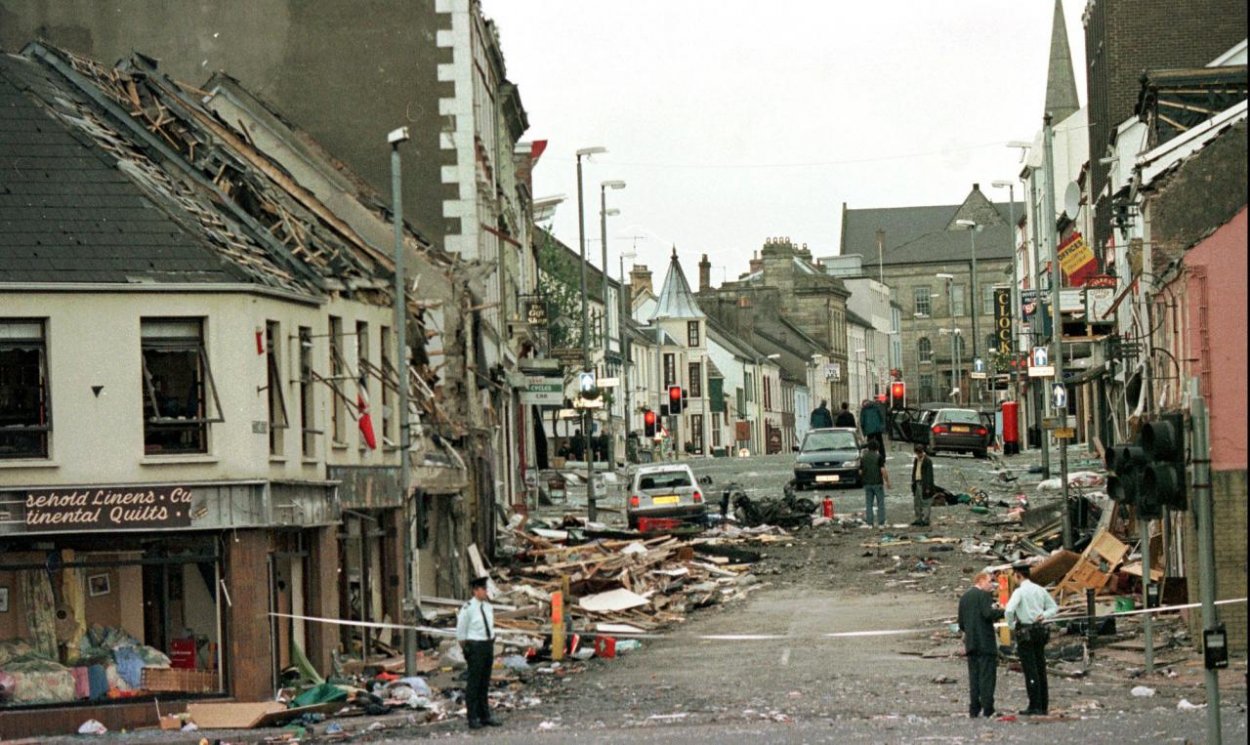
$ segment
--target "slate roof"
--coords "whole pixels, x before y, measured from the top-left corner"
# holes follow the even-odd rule
[[[651,319],[692,319],[707,317],[699,307],[689,286],[674,249],[664,283],[659,294],[656,308],[651,315]]]
[[[368,292],[374,301],[389,303],[389,254],[372,248],[272,160],[205,108],[199,97],[158,71],[155,61],[138,53],[112,67],[39,43],[29,44],[20,55],[0,55],[0,214],[0,283],[248,283],[313,296],[337,289]]]
[[[82,116],[83,100],[56,83],[55,74],[21,57],[0,54],[0,283],[129,283],[133,282],[236,283],[247,280],[247,273],[222,258],[151,199],[92,139],[52,112],[53,104],[66,116]]]
[[[948,226],[963,205],[930,206],[862,209],[847,209],[843,211],[842,239],[839,255],[861,255],[866,264],[877,262],[877,230],[884,230],[884,264],[937,263],[971,260],[971,245],[967,230],[949,230]],[[992,203],[993,209],[998,216],[998,223],[976,232],[977,259],[1008,259],[1011,255],[1012,234],[1009,226],[1010,212],[1008,203]],[[1024,217],[1024,206],[1016,202],[1014,214],[1017,219]]]

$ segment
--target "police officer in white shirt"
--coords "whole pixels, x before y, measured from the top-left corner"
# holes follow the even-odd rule
[[[476,729],[486,726],[498,726],[502,723],[491,716],[488,701],[488,691],[494,655],[494,626],[493,609],[487,597],[487,577],[478,577],[471,581],[473,596],[459,611],[456,634],[467,664],[467,679],[465,692],[466,710],[469,729]]]
[[[1026,715],[1047,715],[1049,711],[1048,683],[1045,656],[1045,647],[1049,637],[1049,626],[1046,622],[1057,614],[1058,606],[1047,590],[1029,580],[1030,570],[1027,564],[1020,563],[1012,566],[1018,583],[1005,608],[1005,617],[1008,625],[1015,633],[1017,650],[1025,678],[1029,706],[1019,713]]]

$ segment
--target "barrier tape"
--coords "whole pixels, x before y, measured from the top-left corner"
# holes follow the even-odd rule
[[[830,632],[812,634],[697,634],[691,635],[642,632],[603,631],[585,630],[578,633],[586,634],[601,634],[630,639],[674,639],[684,641],[775,641],[799,639],[831,639],[897,636],[932,633],[936,628],[923,628]],[[414,626],[393,623],[356,621],[280,613],[268,613],[272,617],[315,622],[334,625],[397,630],[414,630],[438,636],[454,636],[455,629],[420,625]],[[1200,607],[1201,603],[1184,604],[1093,615],[1095,619],[1169,612]],[[530,631],[502,628],[495,628],[496,635],[511,635],[532,637],[545,635],[545,631]],[[1043,623],[1056,623],[1089,618],[1083,612],[1047,620]],[[1246,603],[1247,597],[1215,601],[1215,606]]]

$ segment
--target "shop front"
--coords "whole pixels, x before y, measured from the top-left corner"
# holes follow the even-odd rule
[[[338,593],[323,590],[327,577],[332,585],[337,559],[332,484],[233,483],[96,485],[0,490],[0,735],[6,738],[73,731],[90,717],[113,729],[156,725],[157,707],[164,713],[179,711],[187,701],[207,697],[258,700],[272,698],[282,669],[325,654],[338,640],[323,629],[270,614],[334,615]]]

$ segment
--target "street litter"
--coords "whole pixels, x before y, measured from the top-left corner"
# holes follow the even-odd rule
[[[1130,692],[1132,696],[1142,698],[1153,697],[1156,693],[1155,689],[1145,686],[1137,686],[1132,688]]]
[[[103,724],[96,720],[92,719],[88,719],[79,726],[78,730],[78,734],[105,735],[109,730]]]
[[[1206,704],[1195,704],[1190,702],[1186,699],[1182,698],[1177,705],[1177,709],[1183,711],[1189,711],[1200,710],[1206,708]]]

